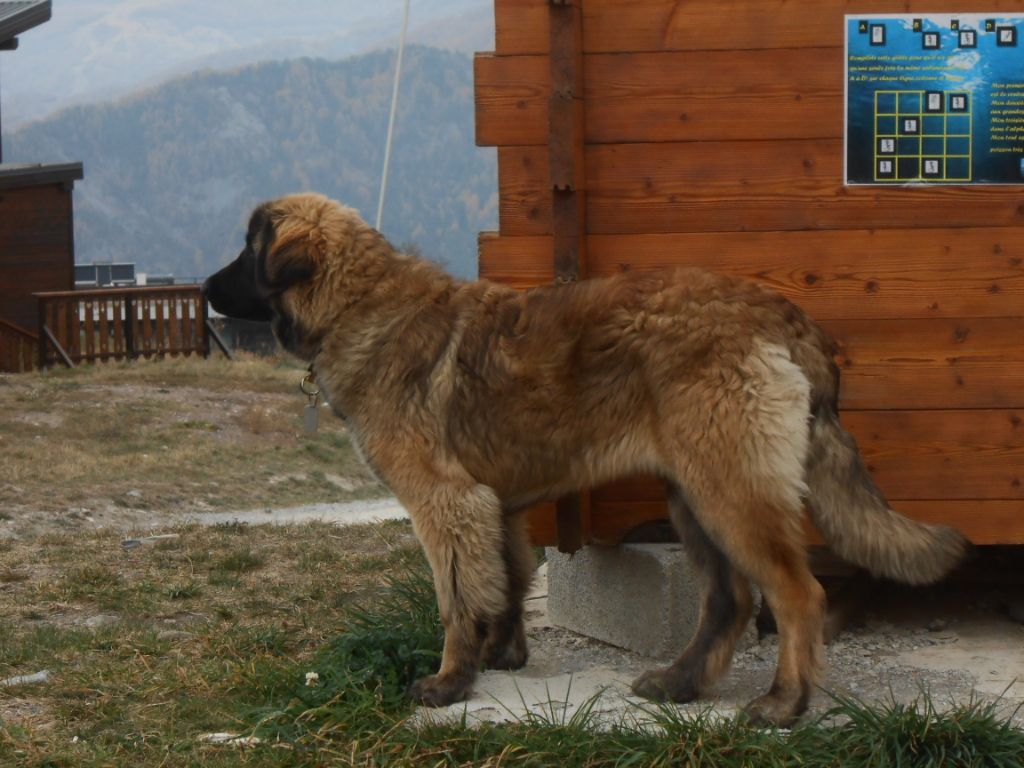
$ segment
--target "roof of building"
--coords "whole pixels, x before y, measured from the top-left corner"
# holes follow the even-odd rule
[[[55,164],[0,164],[0,190],[23,187],[70,183],[83,178],[83,167],[81,162]]]
[[[0,47],[12,40],[16,36],[51,19],[51,0],[18,0],[11,2],[0,2]]]

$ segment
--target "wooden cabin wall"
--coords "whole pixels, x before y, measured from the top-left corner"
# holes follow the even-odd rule
[[[887,1],[794,0],[578,0],[582,10],[586,259],[587,277],[673,265],[694,265],[753,278],[783,293],[818,319],[838,341],[843,422],[857,439],[874,477],[897,509],[922,520],[953,523],[977,543],[1024,543],[1024,195],[1020,186],[846,187],[843,183],[844,87],[844,13],[1024,13],[1024,0]],[[548,169],[549,3],[545,0],[496,0],[496,49],[475,59],[478,144],[499,147],[500,232],[480,235],[480,276],[523,288],[552,280],[552,195]],[[591,540],[612,542],[633,524],[665,515],[661,487],[640,478],[597,490],[591,498]]]
[[[70,290],[74,288],[74,266],[72,220],[72,193],[66,185],[60,183],[0,189],[0,317],[30,330],[37,330],[38,320],[37,300],[32,296],[33,292]]]

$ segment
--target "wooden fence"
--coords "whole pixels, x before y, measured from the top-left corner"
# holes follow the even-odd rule
[[[39,336],[16,324],[0,319],[0,372],[16,373],[30,371],[36,367],[36,353],[39,342]]]
[[[208,323],[207,305],[199,286],[168,286],[160,287],[107,289],[38,293],[39,328],[38,357],[41,368],[58,362],[70,366],[79,363],[143,357],[200,354],[209,356],[211,339],[230,358],[229,351]]]

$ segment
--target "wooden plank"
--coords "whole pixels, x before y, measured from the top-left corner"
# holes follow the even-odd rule
[[[984,411],[961,410],[957,411],[857,411],[844,413],[842,421],[859,441],[867,465],[878,484],[891,499],[1024,499],[1024,431],[1021,412],[996,410]]]
[[[51,327],[51,331],[59,344],[67,353],[74,363],[81,359],[81,348],[78,318],[71,307],[65,302],[60,302],[57,306],[56,312],[57,316],[56,324]]]
[[[478,53],[474,58],[475,108],[476,143],[481,146],[516,145],[537,145],[546,143],[548,128],[548,99],[550,95],[550,64],[548,56],[528,56],[506,57]]]
[[[550,282],[554,279],[554,268],[550,255],[552,251],[552,242],[549,236],[525,237],[502,237],[496,232],[481,232],[478,238],[478,269],[480,277],[489,279],[519,288],[526,288]],[[588,237],[588,247],[592,239]]]
[[[586,57],[588,142],[672,141],[842,137],[843,125],[843,54],[841,48],[807,48],[796,50],[610,55]]]
[[[549,4],[550,55],[549,62],[550,91],[548,130],[546,139],[552,194],[553,265],[557,281],[573,282],[585,276],[585,204],[583,75],[581,14],[579,0]],[[555,504],[558,547],[560,552],[573,553],[582,547],[589,531],[589,499],[586,494],[574,493],[558,499]]]
[[[156,315],[156,351],[160,353],[172,346],[169,341],[169,331],[171,307],[172,302],[171,297],[165,297],[155,301]]]
[[[0,325],[0,372],[20,372],[21,368],[20,361],[20,341],[11,334],[4,328]]]
[[[71,305],[71,310],[76,318],[84,313],[84,338],[83,353],[86,358],[93,359],[96,355],[96,341],[95,320],[96,302],[87,300],[80,303],[75,303]]]
[[[186,344],[192,353],[200,351],[199,349],[196,328],[197,323],[196,319],[201,313],[198,303],[200,299],[195,295],[186,297],[188,298],[183,303],[183,336]]]
[[[114,356],[118,358],[123,358],[126,354],[125,338],[124,334],[125,322],[123,317],[125,310],[123,298],[111,300],[112,322],[112,337],[110,343],[111,351]]]
[[[82,319],[79,313],[79,306],[77,302],[70,302],[65,300],[60,303],[66,313],[66,323],[62,327],[67,328],[66,338],[61,338],[61,334],[54,332],[58,339],[70,356],[77,362],[85,352],[82,341]]]
[[[142,354],[147,357],[152,353],[154,347],[153,340],[153,311],[151,299],[147,296],[140,296],[138,302],[140,309],[141,319],[140,326],[141,334],[139,338],[139,349]]]
[[[944,500],[940,501],[900,501],[893,505],[900,513],[922,522],[954,526],[976,545],[1013,544],[1024,544],[1024,502],[1013,500]],[[640,525],[667,518],[665,501],[620,502],[595,501],[592,516],[591,544],[616,545],[631,531]],[[531,526],[537,519],[536,528],[531,527],[531,536],[538,545],[552,545],[542,513],[531,516]],[[820,537],[812,534],[811,541],[820,541]]]
[[[99,349],[100,357],[105,360],[110,357],[110,341],[112,302],[106,298],[97,302],[99,309],[98,323]]]
[[[137,323],[138,309],[138,305],[135,297],[128,295],[123,296],[125,321],[123,330],[124,334],[125,354],[128,359],[135,359],[138,355],[138,327]]]
[[[894,506],[898,511],[915,519],[930,523],[950,525],[957,528],[974,543],[979,545],[1010,544],[1024,544],[1024,504],[1016,500],[983,500],[899,501]]]
[[[837,361],[842,368],[841,407],[850,409],[1024,408],[1024,318],[1000,318],[996,319],[828,321],[822,325],[838,343]]]
[[[183,331],[184,343],[190,349],[190,354],[200,351],[198,344],[197,329],[196,331],[197,322],[196,318],[201,314],[201,310],[198,304],[197,296],[189,296],[182,306],[183,318]]]
[[[46,336],[43,332],[43,328],[48,328],[52,329],[56,327],[55,320],[55,314],[53,306],[48,303],[41,301],[37,301],[37,321],[32,326],[39,335],[39,341],[37,347],[37,358],[40,368],[44,368],[48,367],[52,352]]]
[[[206,300],[201,297],[196,297],[195,301],[194,320],[193,330],[195,342],[195,349],[197,353],[207,355],[209,353],[210,342],[207,331],[208,315],[208,308]]]
[[[998,185],[976,186],[846,187],[842,185],[843,142],[835,139],[595,145],[586,148],[587,214],[590,234],[875,228],[911,228],[939,223],[952,227],[981,226],[1007,227],[1024,225],[1024,203]],[[535,235],[551,233],[547,161],[545,149],[537,147],[499,147],[500,227],[506,235]]]
[[[548,0],[495,0],[494,8],[495,16],[495,50],[499,53],[547,53],[550,42]]]
[[[168,336],[168,318],[169,302],[166,296],[155,300],[156,322],[155,351],[162,354],[164,350],[169,349]]]
[[[588,265],[592,276],[608,275],[632,269],[647,270],[689,265],[754,278],[792,299],[819,320],[837,319],[1010,317],[1024,315],[1024,229],[997,227],[980,228],[658,234],[654,235],[592,235],[587,238]],[[543,236],[508,237],[486,234],[479,241],[479,275],[519,288],[548,283],[554,278],[546,259],[551,243]]]
[[[584,90],[587,116],[586,137],[587,143],[660,142],[671,141],[816,138],[841,138],[843,130],[843,52],[839,47],[790,50],[589,55],[584,58]],[[477,144],[510,146],[546,143],[550,81],[544,56],[477,56],[475,60]]]
[[[1019,226],[1024,224],[1024,203],[997,186],[880,188],[842,186],[842,141],[820,140],[614,145],[594,146],[588,152],[588,219],[592,233],[893,228],[926,226],[941,222],[947,226]]]
[[[550,235],[552,230],[550,177],[546,147],[498,147],[499,229],[503,235]]]
[[[1020,315],[1024,302],[1024,230],[1003,227],[933,228],[913,229],[843,230],[774,232],[702,233],[673,235],[591,236],[590,251],[594,274],[612,274],[625,268],[653,269],[685,264],[753,278],[786,295],[819,320],[832,319],[1000,317]]]
[[[784,48],[842,44],[844,31],[843,16],[847,13],[956,13],[1004,11],[1019,14],[1024,8],[1019,0],[968,1],[942,0],[901,0],[898,5],[890,0],[750,0],[689,0],[682,2],[667,0],[588,0],[585,10],[586,50],[694,50],[748,48]]]
[[[527,525],[531,541],[536,546],[557,546],[558,541],[557,537],[556,514],[554,503],[544,503],[528,509],[525,513],[527,517]]]
[[[183,297],[175,295],[168,298],[169,326],[169,335],[168,342],[170,347],[180,350],[180,354],[186,352],[182,331]]]
[[[684,2],[673,0],[587,0],[584,4],[584,51],[589,52],[795,48],[827,45],[838,46],[843,43],[843,15],[847,13],[955,13],[992,12],[997,15],[1020,15],[1024,10],[1022,0],[902,0],[897,4],[889,0],[690,0]],[[496,50],[501,54],[542,53],[547,43],[545,0],[497,0],[495,8]]]
[[[38,364],[41,369],[48,367],[51,356],[51,349],[46,335],[44,329],[55,327],[53,306],[41,300],[37,302],[37,320],[34,326],[39,336],[39,341],[37,347],[37,356]]]
[[[937,410],[933,411],[847,411],[841,415],[842,422],[856,438],[867,465],[879,486],[891,500],[1024,499],[1021,479],[1024,473],[1024,413],[1014,410]],[[634,478],[608,485],[594,492],[594,504],[610,501],[660,501],[663,497],[663,483],[652,479]]]

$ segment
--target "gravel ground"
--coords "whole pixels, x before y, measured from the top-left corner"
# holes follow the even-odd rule
[[[939,709],[977,699],[998,700],[1002,711],[1024,726],[1024,717],[1018,708],[1024,705],[1024,625],[1006,614],[1014,596],[994,593],[989,589],[975,587],[943,591],[895,590],[889,595],[875,596],[863,623],[845,629],[826,649],[827,669],[821,690],[812,698],[811,713],[826,711],[832,704],[829,691],[870,701],[912,702],[926,690]],[[517,672],[483,672],[469,701],[439,710],[419,710],[422,718],[456,719],[467,713],[469,721],[506,721],[531,714],[568,718],[596,694],[601,694],[596,710],[609,722],[636,716],[644,701],[629,695],[629,683],[644,670],[670,660],[649,658],[552,626],[546,611],[546,575],[542,571],[528,604],[527,620],[531,654],[527,667]],[[707,699],[680,707],[685,713],[712,710],[727,716],[770,686],[777,656],[777,634],[768,634],[735,655],[732,668]]]

